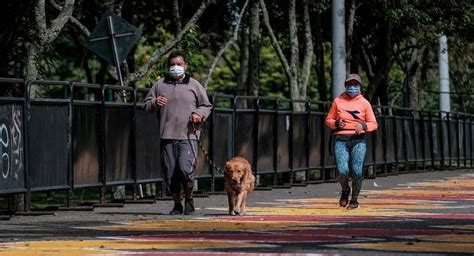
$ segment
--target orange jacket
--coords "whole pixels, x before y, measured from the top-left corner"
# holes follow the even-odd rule
[[[326,118],[326,125],[332,129],[336,129],[336,120],[341,119],[345,121],[346,125],[342,129],[334,131],[334,134],[355,134],[355,128],[356,124],[361,123],[364,128],[364,132],[370,132],[376,130],[378,126],[373,110],[370,103],[360,94],[354,98],[350,98],[346,93],[342,93],[339,97],[335,98],[332,104],[328,114]]]

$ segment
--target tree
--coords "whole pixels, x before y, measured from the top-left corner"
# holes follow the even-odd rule
[[[270,22],[270,18],[264,0],[260,0],[260,5],[262,9],[264,23],[272,41],[272,43],[284,68],[285,73],[288,79],[291,99],[296,100],[304,100],[307,96],[307,87],[309,79],[311,64],[313,53],[313,46],[309,13],[309,1],[303,1],[303,15],[302,19],[303,29],[303,41],[301,45],[299,44],[296,11],[296,0],[289,0],[288,16],[289,36],[289,62],[283,51],[280,43],[276,37]],[[294,106],[296,111],[302,111],[304,108],[304,104],[297,104]],[[301,59],[300,57],[300,48],[305,49]]]

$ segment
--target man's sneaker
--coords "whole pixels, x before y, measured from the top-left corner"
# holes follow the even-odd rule
[[[351,191],[342,191],[340,201],[339,199],[339,203],[340,207],[346,207],[348,203],[348,199],[350,192]]]
[[[175,204],[173,208],[170,212],[169,214],[172,215],[178,215],[183,214],[183,205],[182,207],[181,203],[177,204]]]
[[[194,205],[193,198],[187,199],[189,198],[185,198],[184,214],[189,215],[194,213],[195,211]]]
[[[352,199],[347,207],[348,211],[349,210],[357,209],[359,206],[359,205],[357,201],[352,201]]]

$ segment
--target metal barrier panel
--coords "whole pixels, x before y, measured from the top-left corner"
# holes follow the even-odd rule
[[[404,120],[398,117],[395,117],[394,121],[395,129],[395,135],[396,141],[395,141],[397,152],[396,151],[396,156],[397,162],[405,162],[407,161],[405,153],[405,140],[406,140],[405,136],[404,127],[403,129]]]
[[[416,160],[415,149],[415,140],[414,136],[415,136],[412,132],[414,129],[412,120],[404,118],[402,121],[403,125],[402,127],[404,139],[405,139],[405,148],[407,156],[407,160],[410,161],[414,161]]]
[[[465,127],[465,123],[464,119],[460,119],[462,120],[459,120],[458,131],[458,140],[459,144],[458,151],[458,155],[459,159],[464,160],[465,158],[465,142],[466,138]]]
[[[209,165],[205,158],[205,156],[201,149],[198,147],[197,152],[195,152],[198,156],[195,172],[197,176],[202,178],[205,177],[210,177],[212,173],[210,172],[213,171],[209,169]],[[201,128],[200,142],[207,151],[210,151],[209,144],[210,146],[209,139],[210,128],[206,125]]]
[[[105,110],[105,157],[106,166],[105,170],[106,178],[106,183],[110,184],[119,183],[133,183],[132,168],[132,150],[131,148],[133,141],[131,141],[131,122],[133,109],[128,105],[116,106],[118,105],[110,106],[106,103]]]
[[[325,141],[325,145],[322,146],[322,150],[326,150],[327,154],[324,154],[323,164],[324,168],[334,168],[336,167],[336,163],[334,153],[334,141],[333,139],[331,144],[330,142],[331,130],[325,125],[324,124],[323,129]],[[325,116],[322,117],[324,121],[325,117]]]
[[[137,182],[160,180],[164,179],[161,169],[161,159],[159,123],[156,113],[147,113],[141,105],[136,110],[135,120],[136,128],[135,132],[136,166],[136,176]]]
[[[424,156],[424,147],[425,143],[424,140],[424,136],[423,121],[418,119],[412,121],[414,126],[414,138],[413,136],[416,158],[415,156],[416,161],[420,161],[420,162],[424,161],[425,157]]]
[[[69,108],[63,104],[53,105],[44,105],[39,102],[31,102],[30,113],[30,118],[28,124],[28,157],[29,177],[31,181],[31,189],[35,190],[56,189],[69,187],[68,144],[68,122]]]
[[[323,123],[322,120],[324,118],[322,113],[317,113],[311,112],[310,116],[308,141],[309,149],[309,168],[322,168],[322,151],[325,150],[327,151],[327,147],[322,146],[322,139],[320,135]]]
[[[444,159],[450,159],[450,154],[449,150],[450,146],[449,144],[450,142],[449,131],[448,133],[449,124],[447,120],[446,119],[442,119],[440,123],[441,127],[440,126],[441,130],[440,136],[441,140],[441,158]]]
[[[385,156],[386,148],[384,148],[388,141],[382,138],[388,137],[390,136],[383,136],[386,131],[386,125],[383,118],[376,118],[378,123],[378,128],[374,133],[375,144],[374,153],[375,157],[374,162],[377,164],[381,164],[385,163]]]
[[[441,121],[439,120],[433,120],[431,124],[431,141],[433,142],[432,146],[433,156],[434,160],[438,161],[442,159],[442,149],[443,149],[441,144],[442,142],[441,125]]]
[[[237,110],[235,114],[235,144],[234,142],[235,150],[235,155],[241,155],[245,157],[251,164],[254,163],[254,143],[256,143],[254,140],[254,129],[255,115],[253,112],[249,112],[245,110],[245,112],[241,112],[241,110]]]
[[[274,135],[273,128],[275,124],[275,116],[274,112],[268,112],[262,111],[259,113],[258,128],[259,126],[258,137],[259,152],[257,161],[258,171],[257,173],[261,174],[272,173],[274,172],[273,160],[274,150]]]
[[[469,129],[470,138],[468,147],[470,152],[469,156],[471,160],[471,164],[469,165],[473,166],[474,158],[474,118],[471,116],[470,120]]]
[[[220,167],[224,166],[227,160],[234,156],[233,151],[233,146],[232,123],[232,111],[223,111],[218,109],[214,109],[214,126],[212,127],[214,136],[212,148],[213,148],[213,153],[211,157],[215,164]],[[222,176],[222,174],[215,172],[216,176]]]
[[[385,122],[384,126],[385,130],[385,138],[383,138],[379,137],[379,140],[385,140],[386,150],[387,163],[393,163],[397,161],[396,155],[397,151],[396,144],[396,130],[394,126],[395,124],[395,120],[393,116],[386,116],[385,118]]]
[[[432,156],[431,157],[432,146],[433,148],[432,134],[430,131],[430,126],[431,122],[427,120],[425,120],[421,122],[422,128],[424,132],[423,133],[421,136],[423,136],[423,140],[424,142],[422,146],[424,154],[423,156],[425,160],[431,160]]]
[[[307,120],[308,116],[306,112],[304,113],[293,113],[293,146],[292,150],[293,158],[293,169],[308,169],[308,162],[307,158],[308,154],[308,149],[306,148],[307,128]]]
[[[465,123],[464,124],[464,131],[465,137],[463,141],[465,142],[465,159],[472,159],[471,142],[472,144],[472,135],[470,130],[471,122],[470,124],[470,119],[466,119]],[[466,164],[469,165],[469,163]]]
[[[101,106],[99,102],[90,102],[87,104],[74,103],[73,120],[73,153],[74,187],[97,186],[101,184],[99,169],[99,132],[100,126],[98,118]]]
[[[459,140],[459,129],[458,120],[450,120],[448,128],[450,129],[449,133],[450,153],[450,159],[458,160],[459,154],[460,154],[459,149],[461,145],[460,141]]]
[[[277,164],[277,172],[286,172],[290,171],[289,160],[289,147],[290,127],[291,117],[289,112],[285,111],[287,113],[282,113],[282,111],[278,113],[278,133]]]
[[[372,165],[375,163],[374,154],[374,137],[376,133],[375,132],[371,132],[371,133],[366,134],[366,153],[364,163],[364,165]]]
[[[21,192],[25,191],[25,170],[24,161],[25,157],[24,152],[24,131],[23,120],[24,116],[22,99],[17,99],[14,101],[4,101],[0,97],[0,148],[1,162],[0,167],[1,171],[0,184],[0,194],[12,192]]]

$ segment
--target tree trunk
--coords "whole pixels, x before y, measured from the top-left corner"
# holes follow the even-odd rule
[[[328,101],[328,91],[326,83],[325,74],[324,52],[324,48],[322,36],[321,18],[321,14],[319,12],[318,15],[314,18],[316,18],[315,39],[314,38],[315,44],[316,68],[316,72],[318,84],[317,88],[320,101]]]
[[[247,85],[249,73],[249,39],[248,32],[249,34],[248,24],[247,22],[243,22],[244,26],[241,31],[240,42],[240,55],[239,59],[240,65],[240,69],[237,86],[237,94],[245,94],[247,91]]]
[[[352,56],[352,52],[354,41],[354,25],[355,21],[356,5],[356,1],[354,0],[350,0],[347,21],[347,30],[346,51],[346,73],[351,73],[351,65],[354,59]]]
[[[249,62],[248,91],[248,95],[258,96],[259,92],[259,83],[260,67],[259,63],[260,59],[260,47],[261,41],[260,34],[260,9],[259,5],[258,0],[252,0],[251,3],[249,18],[249,41],[251,48],[249,48]]]
[[[173,16],[176,28],[176,31],[175,36],[179,34],[181,31],[181,20],[179,4],[179,0],[173,0]]]
[[[421,70],[422,60],[425,50],[425,46],[420,48],[416,48],[412,51],[410,61],[409,61],[407,70],[409,70],[408,80],[408,84],[410,93],[410,107],[414,109],[422,109],[422,104],[420,103],[419,82],[421,78]]]

